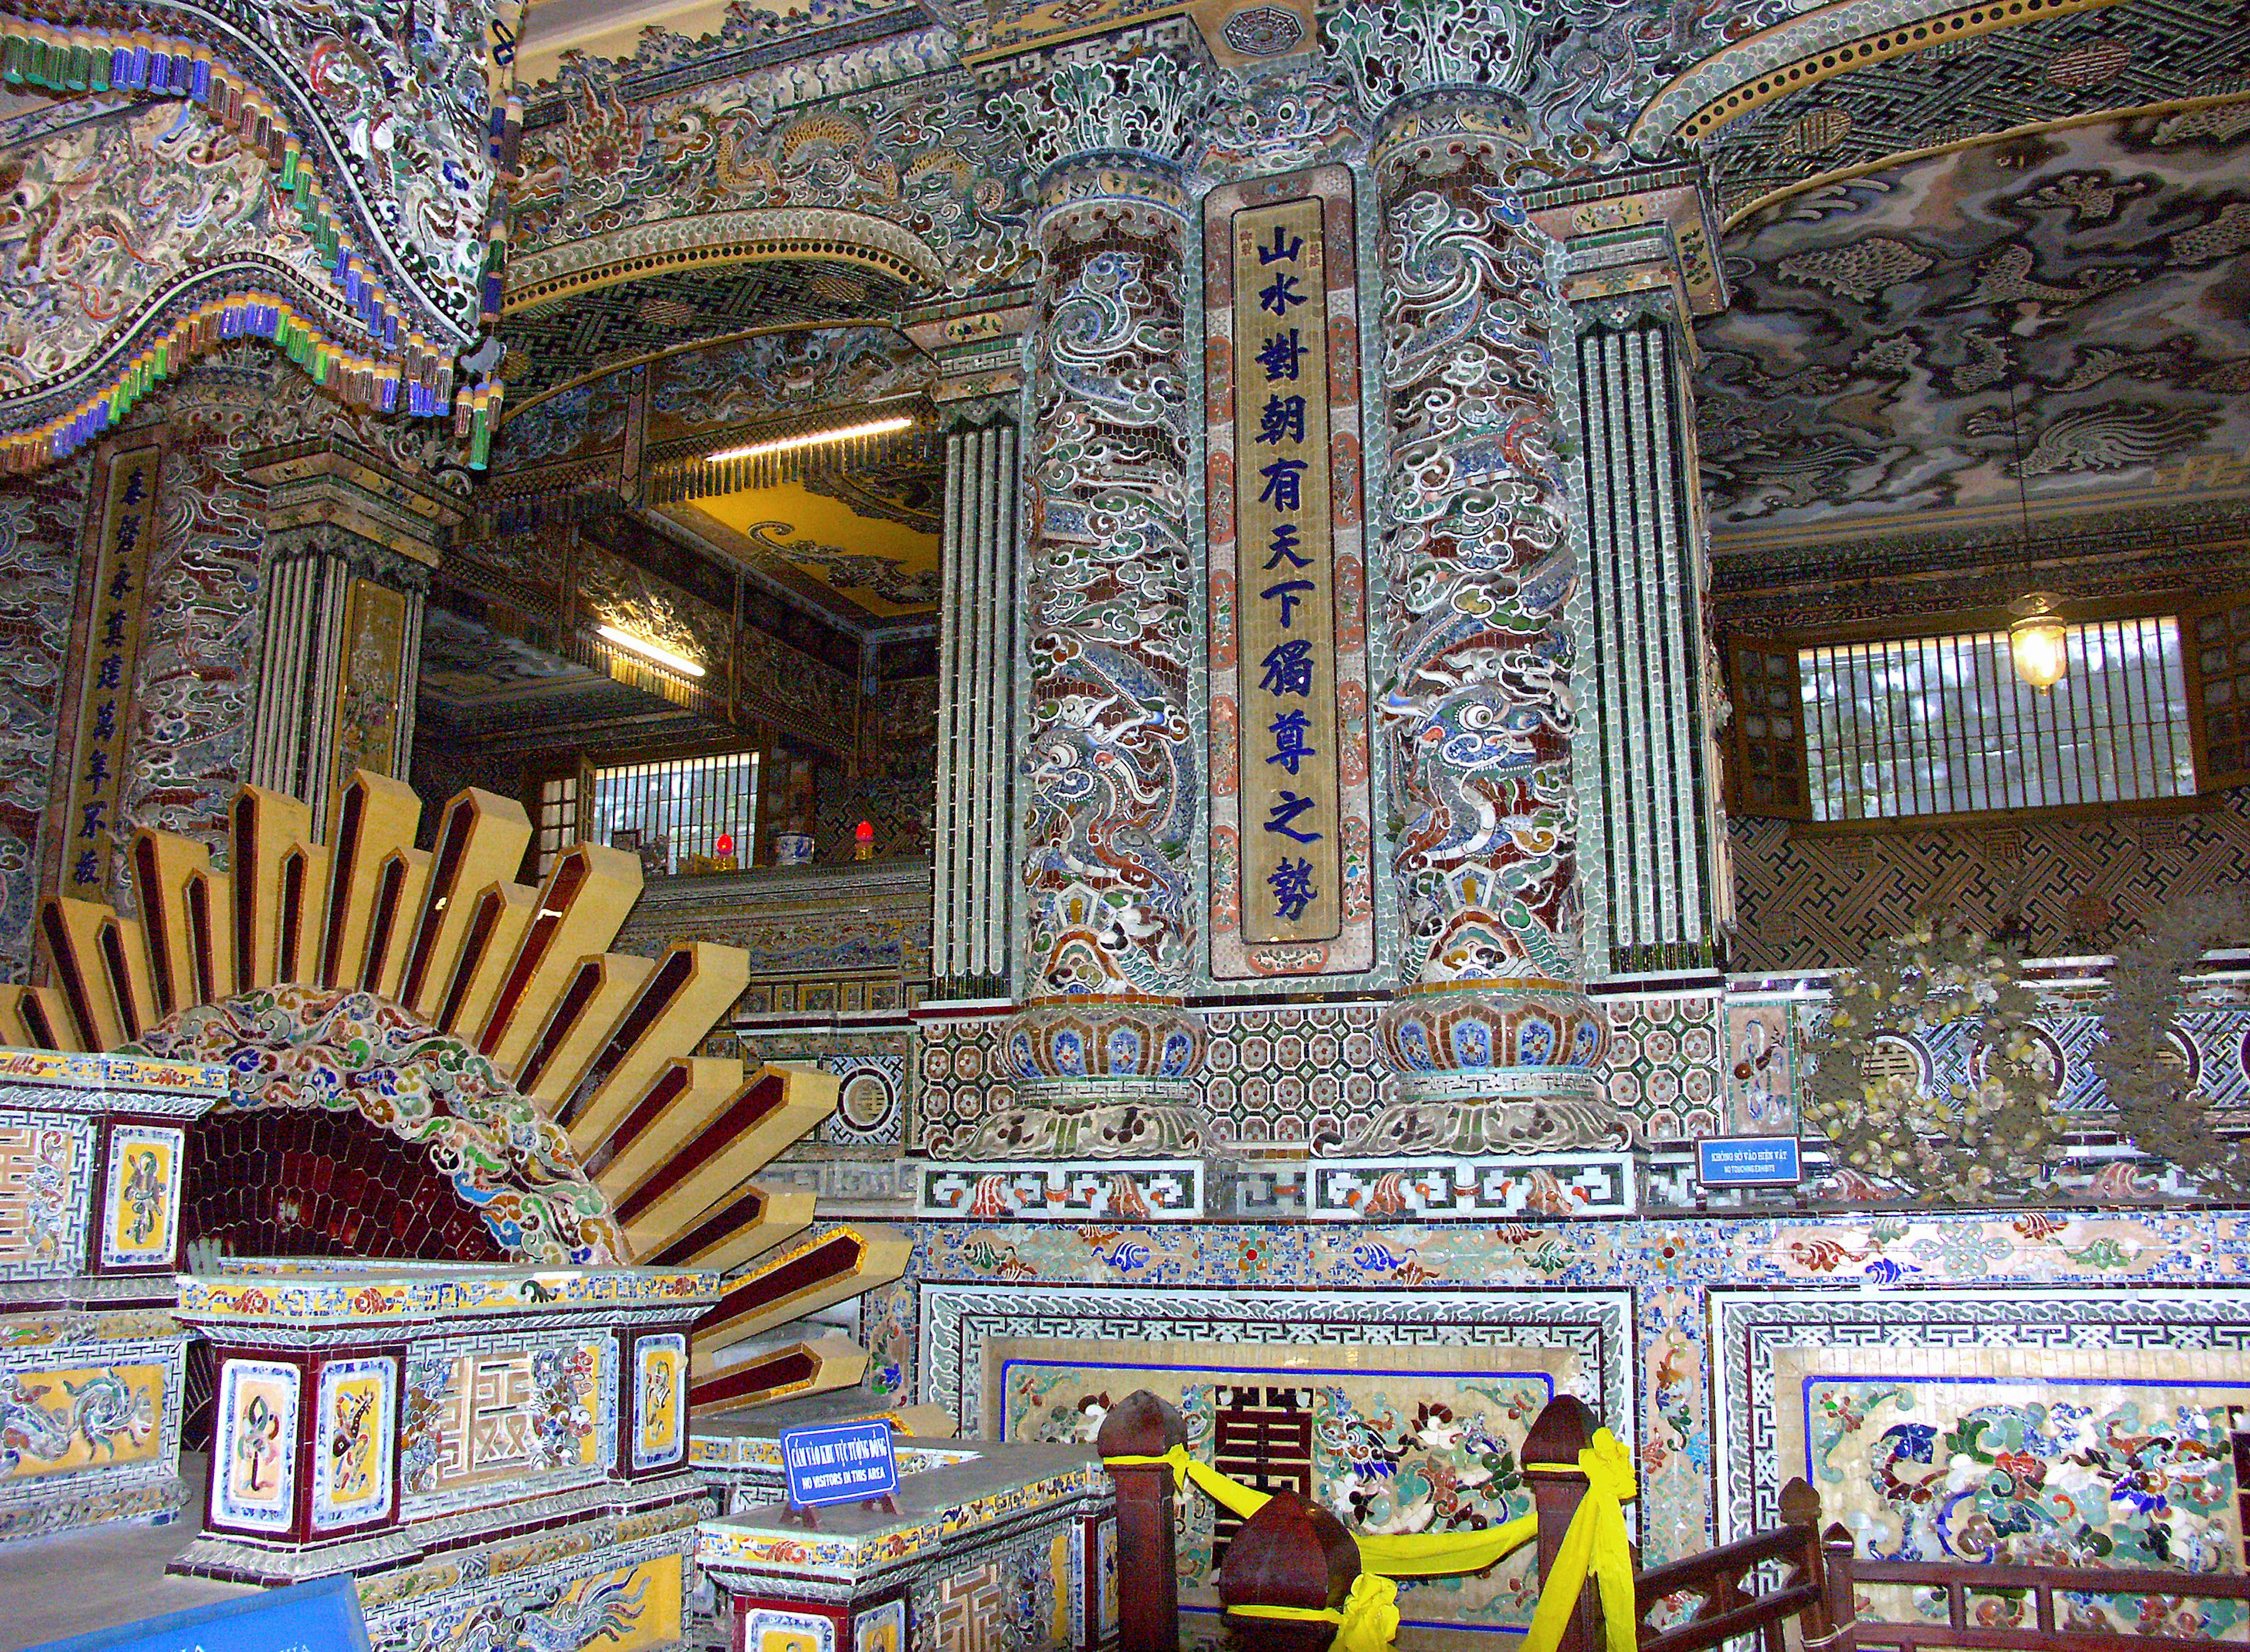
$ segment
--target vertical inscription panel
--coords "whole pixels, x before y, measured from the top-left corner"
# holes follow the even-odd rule
[[[143,616],[155,609],[147,584],[159,525],[157,494],[162,449],[152,444],[110,451],[95,468],[101,497],[92,513],[91,554],[82,561],[79,595],[81,651],[76,655],[80,687],[75,728],[66,746],[72,759],[59,786],[62,850],[58,882],[61,893],[97,899],[107,886],[110,863],[126,823],[120,818],[124,767],[128,758]]]
[[[1354,236],[1350,176],[1340,168],[1216,189],[1205,203],[1207,410],[1210,431],[1213,974],[1222,978],[1345,974],[1372,965],[1364,642],[1364,595]]]

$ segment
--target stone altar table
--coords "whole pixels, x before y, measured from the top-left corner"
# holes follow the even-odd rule
[[[733,1652],[902,1652],[909,1645],[952,1652],[994,1643],[1080,1652],[1114,1638],[1117,1620],[1115,1496],[1097,1456],[1087,1448],[963,1442],[930,1449],[902,1448],[896,1512],[852,1504],[822,1509],[810,1531],[776,1501],[704,1523],[698,1536],[697,1561],[727,1599]]]

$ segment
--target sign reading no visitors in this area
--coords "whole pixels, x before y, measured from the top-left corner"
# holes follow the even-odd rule
[[[889,1423],[878,1420],[786,1430],[780,1436],[790,1502],[797,1507],[810,1508],[888,1496],[897,1491],[898,1472]]]

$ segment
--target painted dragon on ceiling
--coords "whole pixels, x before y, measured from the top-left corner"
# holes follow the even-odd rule
[[[1819,186],[1757,215],[1726,242],[1735,305],[1698,329],[1706,356],[1698,387],[1703,479],[1722,554],[1729,527],[1836,526],[1838,509],[1888,515],[2015,505],[2019,477],[2033,501],[2049,506],[2122,488],[2162,487],[2166,468],[2199,454],[2237,467],[2250,447],[2250,122],[2226,134],[2191,110],[2007,140]]]

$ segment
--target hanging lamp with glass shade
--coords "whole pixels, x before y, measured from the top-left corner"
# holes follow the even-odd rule
[[[2068,627],[2059,613],[2063,599],[2052,592],[2033,591],[2018,599],[2009,606],[2014,617],[2009,630],[2010,651],[2016,672],[2037,692],[2046,694],[2068,672]],[[2009,385],[2009,417],[2021,528],[2021,551],[2026,567],[2032,563],[2032,539],[2026,470],[2015,388]]]
[[[2034,690],[2044,694],[2066,676],[2068,670],[2068,625],[2058,611],[2062,599],[2051,592],[2033,592],[2010,604],[2015,617],[2009,627],[2010,652],[2017,673]]]

